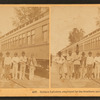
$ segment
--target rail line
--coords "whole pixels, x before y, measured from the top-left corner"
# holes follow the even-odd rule
[[[91,80],[100,85],[100,82],[99,82],[96,80],[92,78],[91,79]]]
[[[11,79],[10,80],[10,81],[24,88],[26,88],[26,87],[19,83]]]

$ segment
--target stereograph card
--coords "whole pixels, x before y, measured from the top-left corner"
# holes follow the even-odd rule
[[[100,92],[100,4],[87,4],[83,5],[77,4],[62,4],[64,5],[58,4],[42,4],[38,5],[34,4],[23,4],[25,5],[14,4],[6,5],[0,5],[0,96],[34,96],[32,97],[39,96],[99,96]]]

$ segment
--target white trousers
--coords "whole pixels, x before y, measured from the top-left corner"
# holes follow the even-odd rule
[[[24,81],[25,77],[26,65],[25,64],[21,64],[20,69],[20,79],[23,79]]]
[[[100,64],[96,64],[95,67],[95,71],[94,69],[95,73],[95,78],[100,78]]]
[[[35,69],[34,66],[30,66],[29,73],[29,80],[33,80],[34,78],[34,73]]]
[[[18,64],[14,64],[13,66],[13,70],[12,75],[13,75],[13,79],[17,79],[18,77],[17,78],[18,74]]]

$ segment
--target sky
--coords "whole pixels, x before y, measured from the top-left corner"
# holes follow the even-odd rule
[[[51,7],[51,48],[50,46],[51,50],[51,53],[54,54],[55,54],[60,50],[69,45],[69,39],[68,41],[69,32],[74,28],[80,28],[78,29],[82,28],[85,32],[84,36],[85,35],[86,35],[98,28],[96,25],[96,18],[98,15],[98,7],[96,6],[58,6],[54,7]]]
[[[12,24],[12,18],[16,16],[15,15],[14,7],[10,6],[0,6],[0,32],[3,34],[1,35],[5,34],[14,28]]]

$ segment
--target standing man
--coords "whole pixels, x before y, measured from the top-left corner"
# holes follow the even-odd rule
[[[73,61],[72,53],[73,52],[69,51],[67,57],[67,67],[68,79],[72,79],[72,59]]]
[[[29,72],[29,80],[33,80],[34,78],[34,72],[36,68],[37,64],[36,57],[35,59],[34,54],[31,54],[31,56],[28,60]]]
[[[13,74],[12,72],[13,76],[13,79],[17,79],[18,77],[18,68],[19,58],[17,53],[14,53],[14,57],[12,58],[13,68]]]
[[[65,74],[64,76],[64,70],[63,65],[65,61],[65,58],[63,57],[61,52],[59,52],[57,53],[58,57],[57,60],[59,71],[60,79],[64,79]]]
[[[97,53],[95,59],[94,57],[95,67],[95,78],[100,79],[100,53]]]
[[[3,71],[4,67],[3,69],[4,65],[4,60],[3,55],[4,54],[0,53],[0,79],[2,79],[4,74],[4,69]]]
[[[75,54],[73,58],[74,66],[74,78],[76,79],[80,78],[80,59],[79,50],[77,49]]]
[[[82,52],[81,61],[81,69],[80,74],[81,72],[81,78],[84,78],[86,73],[86,59],[85,52]]]
[[[87,75],[88,79],[91,79],[92,78],[92,74],[94,62],[94,60],[92,56],[92,52],[89,52],[88,55],[86,62],[87,70]]]
[[[27,57],[25,56],[25,52],[22,52],[22,56],[20,58],[20,79],[24,80],[25,78],[26,65],[27,61]]]
[[[10,58],[10,53],[8,52],[7,51],[6,56],[4,59],[4,65],[5,73],[5,77],[6,79],[10,79],[10,72],[12,61],[11,56]]]

